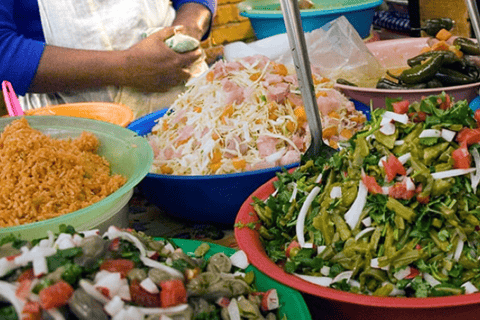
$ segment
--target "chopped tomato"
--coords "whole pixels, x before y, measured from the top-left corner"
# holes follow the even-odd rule
[[[419,275],[420,275],[420,271],[417,269],[413,267],[410,267],[410,274],[409,274],[404,278],[407,279],[412,279]]]
[[[146,307],[154,308],[161,307],[161,301],[159,293],[154,294],[147,291],[141,287],[138,281],[135,280],[130,283],[130,289],[131,301],[136,304],[141,306]]]
[[[21,273],[17,280],[17,282],[21,282],[25,280],[33,280],[35,278],[34,273],[32,268],[28,268],[30,269],[27,269]]]
[[[466,142],[467,146],[480,142],[480,130],[479,128],[475,129],[468,128],[464,128],[457,134],[457,138],[455,139],[461,144]]]
[[[439,97],[439,99],[438,103],[440,104],[439,107],[440,109],[445,110],[450,109],[452,105],[452,102],[449,95],[447,94],[445,99],[446,100],[442,102],[442,101]]]
[[[118,251],[120,248],[120,239],[119,237],[114,239],[110,242],[108,249],[110,251]]]
[[[362,178],[362,180],[365,185],[370,193],[375,194],[382,194],[383,192],[382,188],[381,187],[377,182],[375,178],[376,177],[365,175]]]
[[[134,262],[130,260],[126,259],[112,259],[108,260],[105,260],[100,266],[100,270],[105,270],[111,272],[118,272],[120,273],[122,278],[125,278],[129,271],[133,269],[135,266]]]
[[[392,103],[393,109],[394,112],[397,113],[402,114],[406,114],[408,111],[409,105],[409,101],[407,100],[403,100],[398,102]]]
[[[278,295],[276,289],[271,289],[266,292],[263,295],[261,302],[261,309],[264,311],[268,311],[277,309],[279,306],[279,302]]]
[[[452,158],[454,162],[453,167],[457,169],[466,169],[470,168],[472,159],[470,154],[465,144],[462,144],[460,147],[452,152]]]
[[[474,115],[474,117],[477,123],[477,127],[480,127],[480,109],[476,109],[478,110],[475,110]]]
[[[407,190],[405,183],[398,182],[393,185],[389,190],[389,196],[396,199],[401,199],[408,200],[414,197],[415,193],[415,190]]]
[[[421,111],[417,112],[413,112],[409,113],[409,117],[414,123],[425,122],[427,115],[425,112]]]
[[[42,318],[41,310],[40,305],[38,302],[34,301],[30,301],[26,302],[22,310],[22,315],[21,319],[24,320],[41,320]]]
[[[290,251],[294,248],[300,248],[300,244],[295,240],[293,240],[293,242],[292,240],[288,246],[287,245],[286,251],[286,253],[285,251],[287,257],[290,257]]]
[[[404,175],[406,175],[406,171],[402,164],[395,155],[392,154],[388,156],[387,161],[383,161],[383,163],[388,183],[389,182],[390,182],[394,179],[397,174]]]
[[[21,300],[25,300],[30,296],[32,284],[33,281],[30,279],[24,279],[23,281],[19,282],[19,284],[16,289],[15,294],[15,296]]]
[[[60,307],[66,304],[67,302],[73,294],[74,290],[67,282],[61,280],[55,284],[46,288],[42,289],[39,293],[40,304],[43,309],[48,310],[48,309]]]
[[[173,306],[187,302],[187,295],[185,287],[183,281],[176,279],[165,281],[160,283],[161,290],[160,294],[161,302],[161,307],[164,308]]]

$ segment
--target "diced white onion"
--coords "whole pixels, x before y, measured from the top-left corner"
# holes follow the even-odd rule
[[[144,318],[144,316],[137,307],[133,306],[127,306],[125,316],[126,319],[131,320],[143,320]]]
[[[467,169],[455,169],[444,171],[432,173],[431,176],[435,179],[441,179],[458,176],[464,175],[469,173],[472,172],[476,171],[476,168],[469,168]]]
[[[471,182],[472,188],[474,191],[475,194],[480,180],[480,155],[477,149],[472,149],[471,153],[474,160],[474,162],[476,170],[475,174],[471,173]]]
[[[320,191],[320,188],[317,186],[315,186],[307,197],[305,201],[302,206],[297,219],[296,228],[296,232],[297,240],[302,248],[305,244],[304,231],[305,219],[308,211],[313,201]]]
[[[8,273],[16,268],[17,266],[14,260],[7,260],[7,258],[5,257],[0,259],[0,277],[2,277],[6,275]]]
[[[389,269],[388,266],[380,267],[379,264],[378,258],[372,258],[370,264],[371,267],[374,268],[378,269],[387,270]]]
[[[344,216],[345,221],[349,225],[351,229],[354,229],[358,222],[361,214],[366,203],[366,199],[368,194],[368,190],[361,180],[359,182],[359,186],[356,198],[351,206]]]
[[[363,225],[366,227],[370,227],[372,222],[372,221],[371,217],[366,217],[366,218],[362,220]]]
[[[443,139],[449,142],[451,142],[455,136],[456,134],[457,133],[451,130],[446,129],[442,129],[441,131],[441,135]]]
[[[46,260],[44,257],[37,257],[33,259],[33,269],[34,275],[35,277],[39,277],[48,273],[47,261]]]
[[[342,196],[342,191],[340,186],[334,186],[336,187],[332,187],[330,194],[330,198],[332,199],[341,198]]]
[[[415,185],[413,181],[410,177],[408,177],[405,179],[406,189],[408,191],[412,191],[416,189]]]
[[[441,137],[441,132],[440,130],[432,129],[425,129],[420,133],[419,138],[437,138]]]
[[[388,195],[390,191],[390,187],[388,186],[384,186],[380,187],[382,188],[382,194],[384,195]]]
[[[384,166],[384,162],[388,161],[387,160],[387,156],[384,156],[380,158],[379,161],[378,166],[383,168]]]
[[[320,269],[320,273],[325,276],[328,276],[330,272],[330,267],[326,266],[324,266]]]
[[[295,199],[298,191],[298,188],[296,183],[293,183],[294,187],[293,192],[292,190],[292,194],[289,200],[290,203]]]
[[[433,287],[439,284],[441,284],[441,282],[436,279],[431,275],[428,273],[423,273],[423,277],[427,283],[428,283]]]
[[[55,320],[65,320],[65,319],[63,315],[59,310],[55,308],[53,308],[45,310],[50,317],[50,319]]]
[[[315,181],[316,184],[320,183],[322,180],[322,178],[323,176],[321,172],[317,177]]]
[[[461,285],[465,290],[465,293],[468,294],[474,293],[479,291],[478,290],[470,281],[468,281]]]
[[[123,308],[125,304],[119,296],[114,296],[109,302],[104,305],[104,308],[105,312],[111,316],[113,316],[119,313]]]
[[[396,272],[395,272],[393,276],[398,280],[402,280],[403,279],[411,273],[411,268],[408,266],[404,267],[406,268],[401,269]]]
[[[295,273],[294,275],[308,282],[318,285],[322,286],[327,287],[332,283],[332,278],[328,277],[320,277],[307,275],[299,274]]]
[[[79,286],[81,287],[92,297],[103,304],[105,304],[110,300],[102,294],[97,290],[95,288],[91,283],[84,279],[81,279],[79,282]]]
[[[243,250],[239,250],[234,253],[234,254],[230,256],[230,258],[232,265],[237,267],[241,269],[245,269],[250,265],[247,257],[245,252]]]
[[[395,146],[400,146],[406,143],[405,142],[404,140],[396,140],[394,143]]]
[[[406,154],[399,156],[398,159],[402,164],[405,164],[409,159],[410,161],[411,155],[411,153],[406,153]]]
[[[380,127],[379,131],[385,135],[389,136],[394,134],[396,129],[395,125],[393,123],[389,123]]]
[[[463,249],[464,245],[464,241],[461,239],[459,239],[457,243],[456,249],[455,250],[454,257],[453,257],[455,261],[458,261],[460,259]]]
[[[399,122],[403,124],[407,124],[408,122],[408,115],[406,114],[401,114],[389,111],[386,111],[383,115],[384,119],[385,117],[388,118],[395,120],[393,121]]]
[[[324,245],[320,245],[322,246],[318,246],[317,249],[317,254],[321,254],[326,248],[326,246]]]
[[[148,277],[146,278],[140,282],[140,285],[143,289],[152,294],[156,294],[159,293],[159,290],[156,284]]]
[[[140,256],[140,259],[146,266],[159,269],[168,273],[174,277],[180,279],[184,279],[184,277],[182,273],[176,269],[168,266],[159,262],[155,260],[149,259],[150,258]]]
[[[332,279],[332,283],[338,282],[343,280],[346,279],[348,283],[349,282],[351,277],[352,277],[353,273],[353,271],[349,270],[350,271],[345,271],[340,273]]]
[[[234,298],[232,299],[231,299],[230,303],[227,308],[228,314],[231,320],[241,320],[239,307],[238,306],[237,300]]]
[[[143,308],[141,307],[137,309],[145,315],[169,314],[173,314],[185,311],[188,307],[188,304],[180,304],[175,306],[166,308]]]
[[[4,281],[0,281],[0,296],[1,296],[11,303],[15,310],[17,314],[17,315],[21,315],[24,307],[24,302],[16,297],[15,293],[16,291],[16,286],[10,283]]]
[[[380,126],[388,125],[392,123],[393,121],[393,119],[388,117],[382,117],[380,124]]]
[[[355,237],[355,241],[357,241],[366,234],[374,231],[376,229],[373,227],[370,227],[366,228],[359,232]]]

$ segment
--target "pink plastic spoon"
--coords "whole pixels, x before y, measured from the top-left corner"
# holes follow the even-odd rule
[[[10,116],[20,116],[24,115],[23,109],[21,107],[18,99],[10,82],[6,80],[2,82],[2,90],[7,109]]]

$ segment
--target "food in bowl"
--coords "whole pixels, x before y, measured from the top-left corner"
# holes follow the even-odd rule
[[[254,198],[253,207],[259,223],[237,220],[236,229],[255,228],[262,237],[266,254],[284,270],[304,280],[323,286],[350,292],[378,296],[423,297],[458,295],[477,292],[480,285],[476,271],[480,265],[478,257],[480,252],[478,230],[480,223],[478,209],[478,184],[480,180],[478,144],[480,140],[479,113],[473,114],[466,101],[453,102],[447,94],[427,97],[420,102],[410,103],[398,100],[387,100],[385,109],[375,109],[372,114],[372,121],[350,141],[351,145],[328,159],[316,159],[289,173],[279,174],[274,184],[276,190],[265,199]],[[251,245],[237,238],[241,248]]]
[[[95,153],[99,147],[99,141],[92,133],[86,132],[74,139],[56,140],[30,126],[26,118],[20,118],[7,125],[0,136],[0,162],[1,170],[0,183],[2,187],[0,191],[0,228],[21,225],[55,217],[84,208],[103,199],[125,184],[126,178],[120,175],[111,175],[109,161]]]
[[[285,65],[276,63],[263,56],[252,56],[231,62],[219,61],[213,65],[209,71],[187,83],[188,90],[180,96],[152,129],[148,139],[154,151],[155,157],[151,173],[179,175],[204,175],[234,173],[286,165],[298,162],[302,153],[309,147],[310,137],[307,119],[298,87],[296,75],[291,73]],[[339,142],[345,141],[361,128],[367,119],[362,112],[356,110],[354,104],[333,88],[332,81],[322,78],[315,78],[315,90],[324,128],[324,137],[330,145],[337,147]]]
[[[0,318],[15,319],[15,315],[33,319],[72,319],[157,319],[167,317],[174,319],[284,319],[286,312],[285,305],[292,305],[297,302],[297,310],[305,312],[306,307],[295,291],[275,285],[268,288],[261,282],[262,276],[253,270],[243,256],[243,252],[197,241],[176,239],[172,240],[154,239],[140,232],[121,229],[111,226],[103,236],[96,229],[78,233],[73,227],[62,226],[58,235],[48,231],[48,237],[29,242],[11,236],[0,241],[0,294],[8,303],[0,302]],[[312,319],[302,315],[297,319],[308,320]]]

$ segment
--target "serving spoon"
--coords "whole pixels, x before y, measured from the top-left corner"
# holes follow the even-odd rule
[[[309,59],[307,50],[305,37],[302,25],[299,6],[297,0],[281,0],[280,2],[290,47],[302,97],[311,135],[311,144],[304,154],[303,159],[307,159],[315,158],[320,156],[326,159],[329,158],[338,151],[328,145],[323,141],[321,120],[315,95],[314,87]]]

